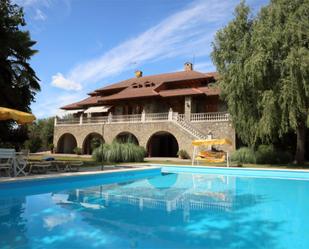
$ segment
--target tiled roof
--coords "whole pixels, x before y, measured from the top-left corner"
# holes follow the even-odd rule
[[[208,87],[194,87],[164,90],[165,87],[177,82],[188,81],[198,80],[216,79],[218,78],[218,74],[214,72],[210,73],[203,73],[195,71],[184,71],[178,72],[161,74],[128,79],[96,90],[90,93],[91,96],[81,101],[63,107],[60,109],[71,110],[77,109],[93,105],[97,105],[103,102],[124,99],[147,97],[156,96],[167,97],[202,94],[211,95],[216,95],[220,94],[220,90],[218,88]],[[176,88],[174,84],[172,88]]]
[[[196,88],[185,88],[183,89],[177,89],[167,90],[163,90],[159,92],[159,95],[163,97],[171,97],[176,96],[191,95],[204,94],[204,93]]]
[[[95,92],[120,88],[125,88],[130,86],[135,83],[139,84],[143,84],[147,82],[150,82],[156,84],[157,86],[162,83],[167,82],[179,81],[196,79],[200,79],[205,78],[205,74],[195,71],[180,71],[182,72],[177,72],[161,74],[153,75],[149,76],[145,76],[138,78],[131,78],[127,80],[126,80],[95,90]],[[206,75],[206,77],[214,77],[211,75]]]
[[[61,107],[61,109],[68,110],[80,109],[81,107],[89,105],[95,105],[97,104],[99,99],[101,99],[101,96],[92,96],[90,97],[89,97],[81,101],[77,102]]]

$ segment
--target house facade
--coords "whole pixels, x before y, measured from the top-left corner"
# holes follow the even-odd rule
[[[183,71],[149,76],[144,76],[141,71],[135,71],[135,77],[101,88],[89,93],[87,98],[78,102],[60,108],[70,113],[64,118],[55,117],[54,142],[57,153],[73,153],[74,148],[78,147],[82,149],[82,154],[91,154],[93,140],[99,140],[106,143],[110,143],[115,140],[122,141],[129,140],[146,148],[149,157],[174,157],[180,149],[186,150],[190,154],[192,150],[191,142],[196,139],[219,138],[228,138],[233,142],[233,146],[220,148],[226,151],[235,150],[235,131],[230,120],[226,104],[219,99],[220,90],[216,83],[217,73],[203,73],[194,71],[192,63],[185,63]]]

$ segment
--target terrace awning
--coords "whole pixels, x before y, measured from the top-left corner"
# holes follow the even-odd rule
[[[64,112],[67,114],[75,114],[81,112],[85,111],[83,110],[85,109],[77,109],[75,110],[68,110]]]
[[[87,109],[84,113],[95,113],[108,112],[108,110],[113,106],[94,106],[96,107],[91,107]]]

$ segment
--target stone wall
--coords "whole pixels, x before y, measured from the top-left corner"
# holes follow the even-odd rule
[[[89,134],[94,132],[102,135],[105,142],[110,143],[115,139],[118,134],[125,132],[132,133],[137,139],[140,146],[147,148],[147,144],[152,135],[158,132],[162,131],[171,133],[176,139],[180,149],[184,149],[190,154],[192,153],[193,147],[190,142],[196,138],[171,121],[165,121],[163,122],[131,123],[124,123],[80,125],[70,125],[56,126],[54,133],[54,143],[56,147],[61,136],[66,133],[72,134],[76,139],[78,147],[83,148],[84,141]],[[224,149],[232,150],[235,149],[235,132],[230,122],[192,122],[192,125],[206,134],[210,131],[213,133],[213,138],[219,138],[226,137],[231,139],[234,145]]]

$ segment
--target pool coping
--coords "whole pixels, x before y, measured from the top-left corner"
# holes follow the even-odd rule
[[[0,179],[0,183],[21,182],[25,181],[38,180],[69,177],[78,176],[96,175],[105,174],[110,174],[120,172],[126,172],[146,170],[156,169],[164,167],[177,167],[181,168],[182,167],[187,168],[189,167],[197,169],[208,169],[233,170],[264,171],[269,172],[267,171],[287,172],[309,173],[309,169],[291,169],[269,168],[254,168],[232,167],[217,167],[215,166],[183,165],[163,164],[145,163],[143,164],[125,164],[121,166],[132,166],[137,165],[140,167],[132,168],[125,168],[113,170],[99,171],[94,171],[72,172],[59,173],[40,175],[36,175],[17,177],[9,177]]]
[[[147,164],[148,166],[155,167],[187,167],[198,168],[217,169],[225,169],[230,170],[228,169],[235,170],[251,170],[270,171],[276,171],[295,172],[300,172],[309,173],[309,168],[307,169],[290,169],[272,168],[264,168],[246,167],[237,167],[215,166],[193,165],[195,166],[189,165],[182,165],[164,164],[158,164],[150,163],[152,164]],[[145,165],[146,167],[146,164]]]
[[[98,175],[110,174],[114,173],[123,172],[129,172],[134,171],[149,170],[161,168],[162,167],[158,167],[147,165],[146,165],[142,167],[132,168],[126,168],[114,170],[98,171],[94,171],[74,172],[59,173],[40,175],[36,175],[17,177],[9,177],[2,179],[0,177],[0,183],[20,182],[36,180],[41,180],[57,178],[72,177],[77,176]]]

